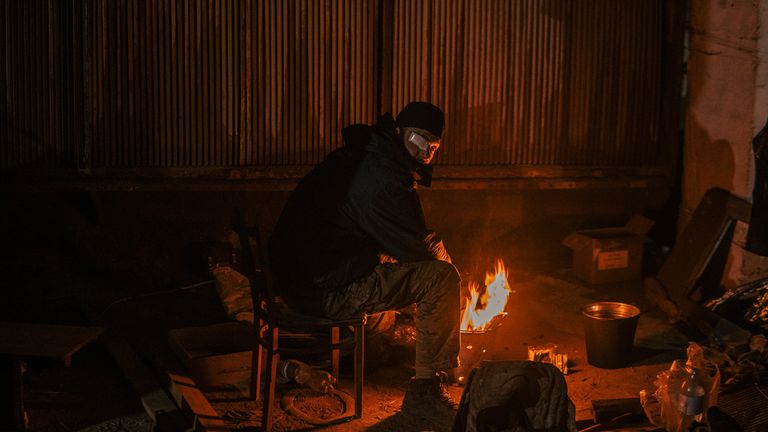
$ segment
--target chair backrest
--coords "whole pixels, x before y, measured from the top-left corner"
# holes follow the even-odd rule
[[[274,281],[271,273],[269,256],[264,239],[258,225],[251,227],[246,226],[241,210],[236,208],[232,214],[232,229],[238,236],[242,257],[240,265],[242,272],[247,278],[250,285],[254,316],[254,320],[259,319],[274,322],[275,298]],[[253,253],[251,238],[255,239],[259,266]]]

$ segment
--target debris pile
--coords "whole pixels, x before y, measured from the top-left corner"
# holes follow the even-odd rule
[[[724,390],[743,384],[748,385],[768,380],[768,350],[766,350],[766,337],[761,334],[751,336],[748,344],[712,344],[704,347],[704,355],[706,359],[716,364],[721,372],[721,385]]]

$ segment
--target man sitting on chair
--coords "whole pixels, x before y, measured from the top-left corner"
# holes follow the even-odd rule
[[[281,295],[289,306],[306,314],[331,319],[347,319],[380,312],[401,309],[416,303],[416,342],[415,377],[411,380],[403,402],[403,413],[450,412],[456,408],[441,380],[444,372],[458,366],[460,305],[460,276],[438,236],[427,229],[416,188],[418,184],[429,186],[431,179],[431,161],[440,144],[444,125],[444,116],[440,108],[425,102],[411,102],[394,118],[388,113],[382,116],[375,125],[352,125],[342,129],[343,147],[332,152],[303,178],[288,200],[270,239],[271,261]]]

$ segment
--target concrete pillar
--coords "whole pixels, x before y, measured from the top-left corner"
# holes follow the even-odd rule
[[[683,155],[683,198],[679,225],[680,233],[704,194],[709,188],[717,186],[751,200],[754,177],[754,167],[751,140],[763,126],[768,116],[768,62],[766,58],[768,39],[768,0],[692,0],[688,48],[687,105],[685,117],[685,139]],[[748,227],[741,223],[736,229],[723,282],[728,288],[768,274],[768,258],[757,257],[743,249]]]

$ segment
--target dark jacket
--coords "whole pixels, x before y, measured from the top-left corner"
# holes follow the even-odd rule
[[[371,273],[380,260],[380,254],[386,254],[401,262],[423,261],[439,258],[449,260],[441,242],[426,227],[421,205],[415,189],[417,172],[427,177],[429,173],[409,154],[396,134],[394,119],[387,113],[375,126],[357,125],[350,126],[341,131],[345,146],[330,153],[323,162],[312,169],[300,182],[285,206],[270,240],[271,261],[281,295],[303,301],[318,299],[324,290],[334,290]]]

